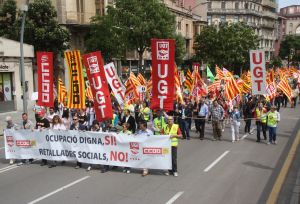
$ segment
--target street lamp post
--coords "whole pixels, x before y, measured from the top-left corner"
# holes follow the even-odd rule
[[[23,98],[23,112],[26,113],[27,113],[27,101],[25,95],[26,92],[25,87],[26,89],[25,81],[25,77],[24,60],[24,51],[23,47],[24,37],[24,31],[26,15],[28,10],[28,0],[27,0],[25,5],[23,6],[22,11],[23,11],[22,18],[21,28],[20,35],[20,66],[21,82]]]

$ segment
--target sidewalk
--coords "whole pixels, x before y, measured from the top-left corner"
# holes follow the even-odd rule
[[[6,121],[5,122],[7,116],[11,116],[13,120],[14,123],[16,123],[21,126],[22,124],[22,111],[14,111],[12,112],[0,113],[0,136],[3,136],[3,131],[6,127],[7,124]],[[34,112],[32,110],[28,110],[28,112],[29,120],[31,120],[35,125],[35,119]]]

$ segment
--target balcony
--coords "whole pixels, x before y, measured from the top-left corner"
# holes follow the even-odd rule
[[[66,24],[81,25],[90,25],[90,18],[94,16],[96,14],[94,13],[90,13],[86,12],[82,13],[73,11],[67,11],[66,14]]]
[[[263,0],[262,3],[263,6],[266,6],[271,8],[275,8],[276,9],[278,5],[277,4],[276,2],[272,2],[271,0]]]
[[[268,11],[264,11],[263,13],[263,17],[268,17],[274,19],[278,19],[278,14]]]
[[[273,22],[274,23],[269,23],[265,22],[261,24],[261,27],[264,28],[274,29],[275,27],[275,23]]]
[[[223,15],[253,15],[260,16],[263,14],[259,11],[247,9],[227,9],[215,8],[211,8],[209,9],[208,10],[208,15],[216,14]]]

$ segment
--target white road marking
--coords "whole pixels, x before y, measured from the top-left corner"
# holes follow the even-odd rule
[[[19,167],[19,165],[18,167],[16,163],[15,165],[11,165],[7,167],[1,168],[0,170],[0,174],[5,172],[8,171],[12,170]]]
[[[60,188],[58,188],[58,189],[47,194],[32,201],[27,204],[34,204],[40,202],[40,201],[45,199],[53,195],[70,187],[84,180],[85,180],[91,176],[86,176],[82,178],[75,181]]]
[[[241,140],[245,139],[248,135],[249,134],[246,134],[242,136]]]
[[[175,202],[184,192],[182,191],[177,193],[167,202],[165,203],[167,204],[171,204]]]
[[[220,156],[212,163],[205,169],[204,168],[204,172],[207,172],[218,163],[221,159],[227,155],[230,151],[226,151]]]
[[[242,140],[246,138],[248,136],[249,136],[248,132],[247,134],[243,135],[241,139]],[[257,128],[253,127],[250,131],[252,134],[253,132],[253,131]]]

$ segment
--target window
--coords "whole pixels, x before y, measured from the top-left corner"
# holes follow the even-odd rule
[[[180,30],[181,30],[181,21],[178,21],[177,24],[177,29]]]
[[[186,34],[188,37],[189,33],[189,24],[186,24]]]
[[[234,16],[234,23],[240,22],[239,21],[239,16]]]
[[[220,21],[221,23],[225,23],[226,21],[226,17],[225,16],[221,16]]]
[[[235,5],[235,9],[239,9],[239,2],[236,2]]]
[[[210,25],[212,24],[212,20],[211,16],[207,16],[207,20],[209,26]]]
[[[207,8],[210,9],[211,9],[212,5],[212,2],[210,2],[207,4]]]
[[[226,8],[225,2],[222,2],[221,4],[221,8],[224,9]]]
[[[248,9],[248,3],[245,3],[244,8],[247,9]]]

